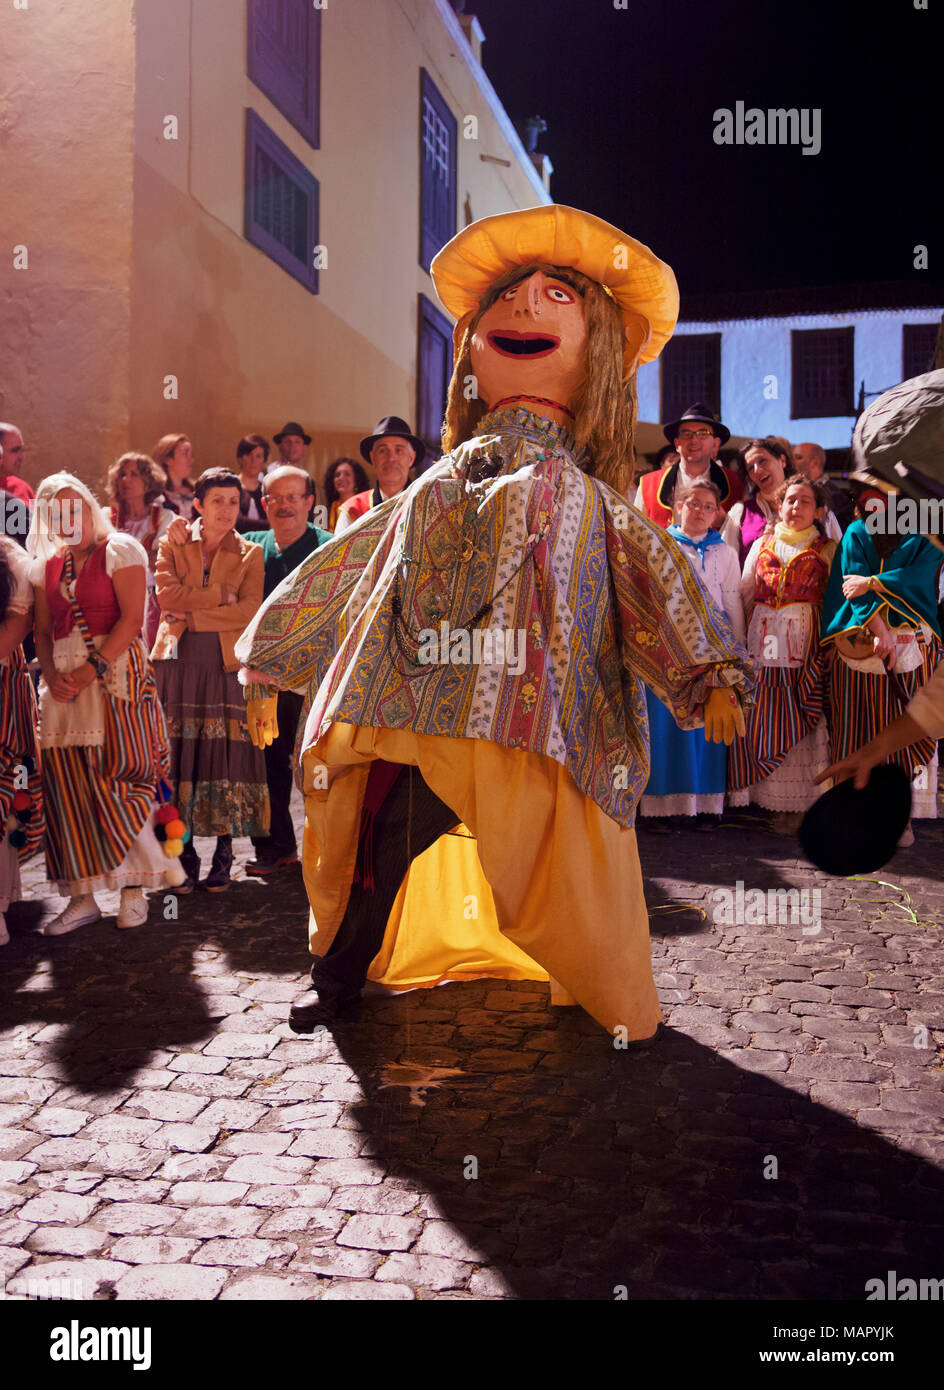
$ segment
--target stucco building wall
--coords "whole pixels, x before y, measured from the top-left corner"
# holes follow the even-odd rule
[[[855,421],[853,416],[791,418],[791,330],[854,328],[854,379],[856,399],[863,379],[867,392],[881,392],[902,380],[902,325],[940,320],[942,309],[926,307],[741,320],[680,323],[676,334],[721,332],[721,402],[710,402],[733,433],[744,436],[781,435],[796,443],[810,440],[828,448],[848,448]],[[641,368],[638,380],[641,419],[658,420],[660,411],[659,362]]]
[[[548,200],[532,171],[511,147],[479,87],[458,26],[426,0],[330,7],[322,18],[321,149],[315,150],[246,75],[246,7],[231,0],[167,0],[160,8],[140,2],[136,72],[135,209],[132,315],[136,329],[131,361],[132,434],[145,449],[166,431],[190,433],[199,466],[232,462],[237,439],[251,429],[270,437],[288,417],[300,421],[314,437],[307,463],[319,479],[331,457],[352,451],[381,414],[396,413],[414,422],[418,291],[439,304],[418,259],[420,188],[420,68],[425,66],[458,120],[458,227],[468,200],[475,217]],[[319,240],[328,255],[314,296],[243,237],[245,107],[252,108],[320,182]],[[179,377],[179,400],[164,400],[163,380],[168,373]],[[179,114],[180,140],[164,140],[163,119]],[[464,115],[476,115],[479,140],[462,139]],[[482,150],[511,161],[509,167],[478,159]]]
[[[46,0],[19,11],[7,2],[0,11],[3,82],[0,91],[0,132],[4,193],[0,201],[3,253],[0,280],[0,417],[21,426],[28,445],[23,475],[31,482],[64,467],[92,479],[127,443],[129,428],[128,358],[130,337],[134,32],[130,0],[101,0],[79,7],[71,0]],[[29,268],[15,270],[13,247],[25,246]]]
[[[5,269],[0,286],[5,323],[12,325],[0,365],[0,414],[22,425],[28,446],[26,477],[32,482],[65,463],[96,485],[113,459],[128,447],[147,450],[167,431],[190,434],[199,467],[233,462],[238,437],[253,429],[270,436],[288,417],[300,420],[315,438],[307,462],[319,479],[332,456],[351,452],[381,414],[398,413],[413,422],[415,413],[418,291],[439,306],[429,278],[419,264],[420,168],[420,68],[425,67],[458,121],[457,227],[485,215],[550,200],[445,0],[381,0],[328,7],[322,12],[321,149],[315,150],[247,77],[246,0],[46,0],[19,13],[6,5],[0,18],[6,80],[0,108],[5,182],[18,196],[3,200],[5,242],[29,246],[29,271]],[[328,251],[315,296],[243,237],[245,108],[251,107],[320,182],[319,241]],[[166,116],[177,117],[178,139],[164,138]],[[477,139],[463,139],[469,114],[477,119]],[[177,377],[177,400],[164,398],[168,376]]]

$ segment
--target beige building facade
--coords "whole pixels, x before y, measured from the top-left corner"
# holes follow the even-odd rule
[[[442,0],[232,0],[98,0],[91,6],[49,0],[6,13],[0,24],[9,78],[0,123],[7,131],[3,207],[7,251],[0,346],[0,417],[15,421],[26,435],[29,482],[66,465],[97,486],[113,458],[128,447],[147,450],[166,432],[190,435],[198,468],[234,463],[237,439],[251,430],[269,437],[288,419],[300,421],[313,438],[307,464],[319,480],[333,456],[351,453],[380,416],[395,413],[415,424],[419,403],[429,417],[438,387],[423,376],[442,367],[435,336],[449,331],[424,264],[435,239],[482,216],[551,201],[545,181],[513,129],[480,64],[480,29]]]

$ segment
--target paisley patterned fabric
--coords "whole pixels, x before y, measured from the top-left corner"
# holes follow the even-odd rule
[[[676,543],[614,491],[587,474],[587,461],[567,429],[515,406],[486,414],[476,436],[445,457],[402,494],[383,503],[307,559],[274,591],[236,645],[237,656],[269,684],[247,686],[247,698],[257,698],[274,688],[305,690],[310,704],[301,750],[313,748],[333,721],[454,738],[475,738],[549,756],[565,766],[583,792],[620,824],[630,826],[650,767],[644,686],[651,687],[685,729],[699,726],[707,692],[718,685],[735,687],[746,704],[754,687],[753,669],[724,616],[714,606]]]

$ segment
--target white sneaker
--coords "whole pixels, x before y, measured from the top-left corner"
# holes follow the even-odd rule
[[[66,934],[82,926],[100,919],[101,912],[92,894],[71,898],[65,909],[43,927],[43,935],[50,936]]]
[[[121,889],[120,909],[117,918],[117,927],[122,928],[131,928],[142,925],[147,920],[148,912],[148,903],[140,887],[133,887]]]
[[[4,913],[0,913],[0,946],[8,944],[10,939],[9,932],[6,925]]]

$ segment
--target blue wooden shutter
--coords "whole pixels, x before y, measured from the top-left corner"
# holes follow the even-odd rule
[[[314,248],[318,243],[319,185],[314,177],[255,112],[247,108],[245,138],[245,188],[244,235],[249,240],[313,293],[318,292],[318,273],[314,265]]]
[[[423,294],[418,295],[417,403],[417,433],[427,444],[431,452],[426,461],[426,467],[441,455],[441,430],[452,367],[452,328],[449,322]]]
[[[247,68],[249,77],[315,149],[319,147],[320,128],[320,55],[321,12],[308,0],[248,0],[247,19]]]
[[[427,272],[432,258],[456,232],[457,182],[457,121],[424,68],[421,72],[420,148],[421,178],[420,262]]]

